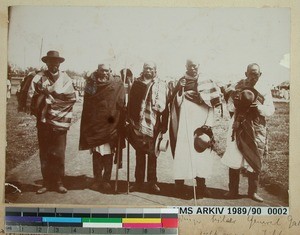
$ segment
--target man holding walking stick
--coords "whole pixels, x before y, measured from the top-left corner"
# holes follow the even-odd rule
[[[113,154],[117,151],[118,158],[122,149],[121,149],[119,137],[124,125],[125,117],[124,111],[125,97],[125,90],[122,81],[118,78],[114,78],[111,74],[111,70],[109,66],[105,64],[99,64],[98,69],[89,76],[87,78],[87,83],[85,91],[80,132],[80,138],[79,149],[84,150],[89,149],[93,158],[93,165],[94,181],[90,188],[97,191],[102,189],[105,192],[111,192],[112,190],[110,183],[113,161]]]
[[[155,154],[155,140],[159,133],[165,133],[167,130],[168,119],[167,98],[167,87],[166,83],[157,77],[155,63],[151,62],[146,62],[143,67],[143,71],[140,77],[135,80],[130,91],[128,107],[128,118],[129,124],[127,127],[127,134],[130,144],[136,149],[136,160],[135,177],[136,181],[134,185],[130,187],[130,191],[137,191],[142,189],[145,180],[146,160],[146,155],[148,155],[147,180],[149,184],[148,187],[150,191],[157,193],[161,191],[157,183],[157,176],[156,171],[157,157]]]
[[[221,103],[221,98],[219,90],[213,81],[200,78],[198,72],[199,64],[194,60],[189,59],[186,63],[186,73],[179,81],[175,87],[171,99],[171,110],[170,127],[169,131],[170,135],[170,144],[174,160],[175,194],[183,198],[186,198],[186,190],[184,190],[184,179],[196,179],[197,187],[197,192],[194,186],[194,198],[211,197],[210,193],[206,187],[205,179],[211,175],[212,171],[212,163],[211,149],[213,142],[213,134],[211,129],[214,121],[214,108]]]
[[[127,112],[127,116],[129,117],[130,115],[128,109],[127,110],[128,104],[128,99],[130,92],[131,87],[134,80],[134,77],[132,71],[128,68],[125,67],[125,68],[120,71],[121,77],[122,80],[125,88],[125,100]],[[129,194],[129,190],[130,184],[129,186],[130,174],[130,144],[128,138],[127,141],[127,194]],[[117,191],[117,185],[118,179],[116,176],[116,180],[115,191]],[[118,174],[118,169],[117,172]]]

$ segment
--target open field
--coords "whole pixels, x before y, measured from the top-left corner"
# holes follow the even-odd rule
[[[269,150],[267,155],[263,160],[263,171],[261,175],[261,184],[277,194],[283,192],[287,193],[288,187],[288,172],[289,150],[289,103],[283,102],[275,102],[276,110],[275,114],[268,119],[268,142]],[[8,100],[7,111],[7,139],[6,162],[6,172],[8,172],[19,164],[34,154],[38,149],[35,124],[35,117],[22,113],[18,113],[16,97],[14,95]],[[215,150],[220,157],[224,154],[226,142],[226,135],[228,128],[228,123],[229,117],[225,108],[223,118],[219,109],[217,109],[215,126],[213,129],[215,135],[216,143]],[[82,103],[77,102],[74,107],[74,123],[80,118],[81,113]]]

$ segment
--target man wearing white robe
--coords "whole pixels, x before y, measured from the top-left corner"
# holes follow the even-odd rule
[[[204,126],[207,129],[211,131],[214,121],[214,107],[220,104],[220,96],[217,86],[210,80],[204,80],[199,77],[198,69],[199,65],[195,61],[187,60],[186,67],[187,70],[185,75],[179,81],[174,90],[174,94],[172,98],[170,126],[170,138],[172,151],[174,158],[174,167],[175,193],[181,196],[185,197],[184,180],[191,179],[196,179],[197,186],[196,197],[201,198],[205,196],[210,198],[211,194],[206,187],[205,180],[212,174],[212,161],[211,148],[206,149],[200,153],[195,150],[194,145],[194,133],[196,129]],[[174,112],[177,105],[178,111]]]

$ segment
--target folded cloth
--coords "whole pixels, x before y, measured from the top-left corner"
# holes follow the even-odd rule
[[[215,107],[222,104],[221,91],[219,87],[211,80],[210,79],[206,80],[200,80],[197,78],[192,77],[186,74],[182,79],[186,79],[186,85],[184,88],[186,98],[195,103],[201,103],[203,102],[210,107]]]

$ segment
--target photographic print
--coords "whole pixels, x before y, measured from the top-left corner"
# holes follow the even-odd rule
[[[135,7],[9,6],[6,124],[5,203],[11,203],[60,205],[65,204],[85,205],[148,206],[162,207],[167,206],[289,206],[289,173],[290,83],[291,13],[289,8],[249,8]]]

